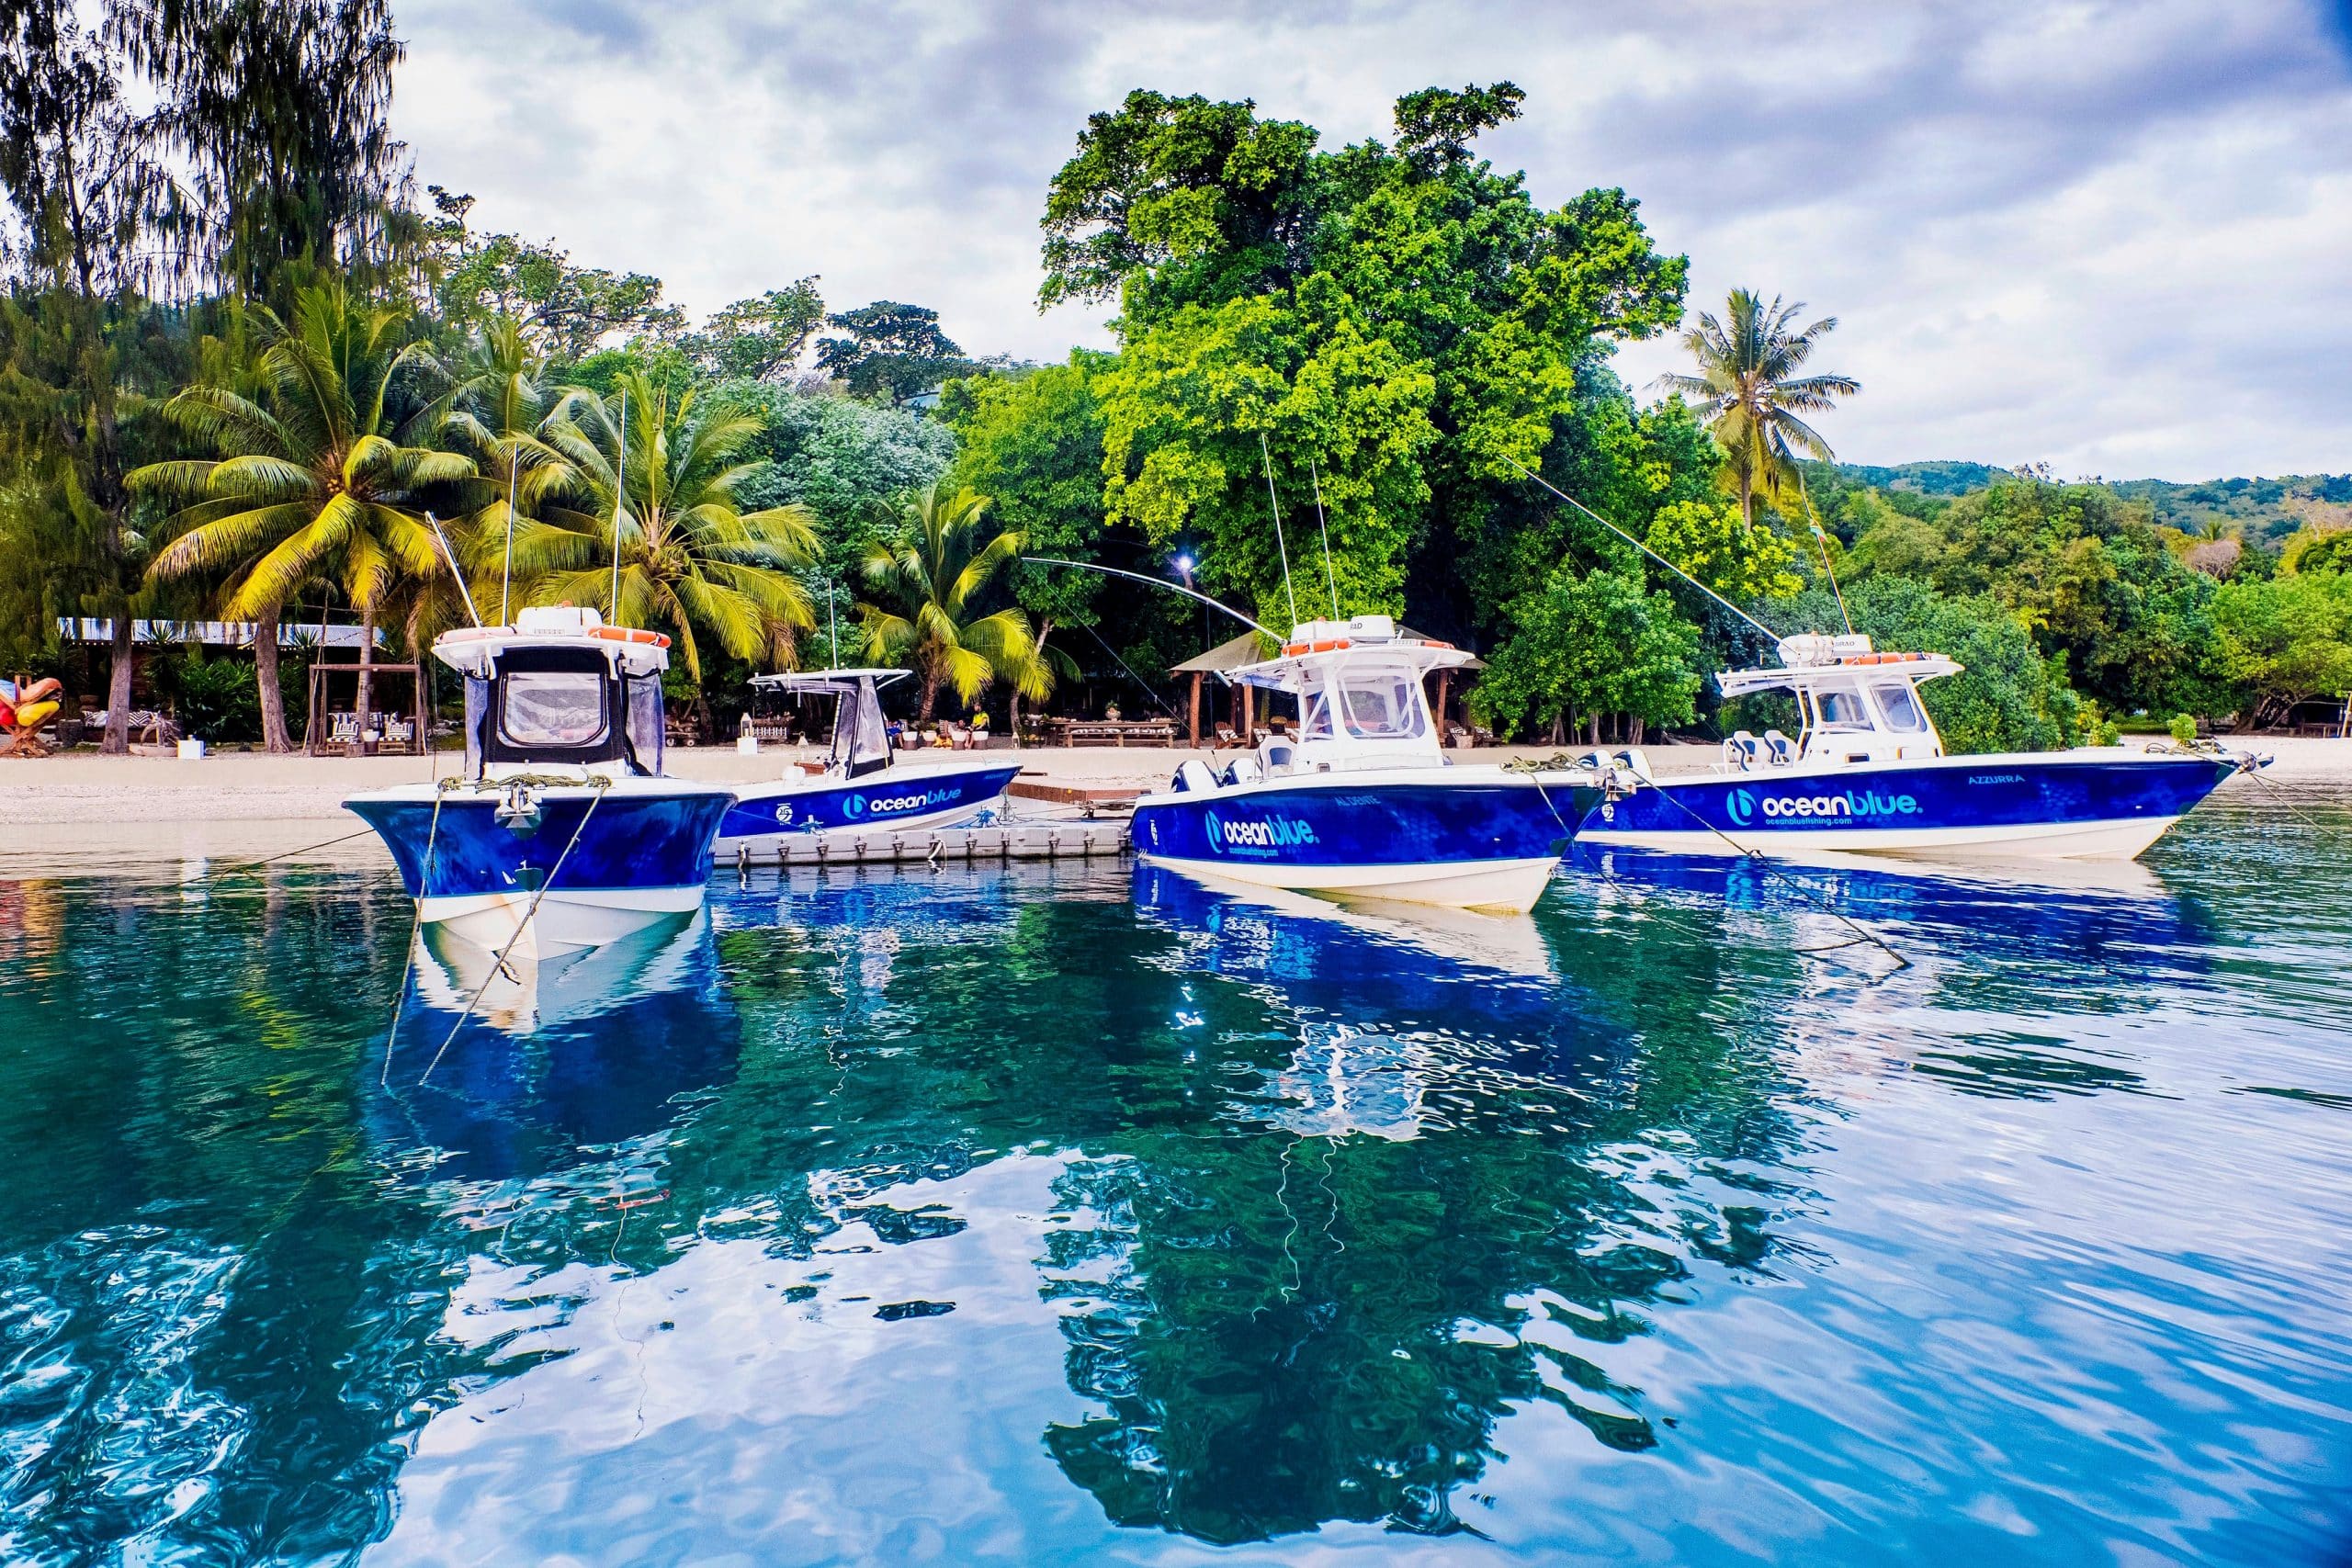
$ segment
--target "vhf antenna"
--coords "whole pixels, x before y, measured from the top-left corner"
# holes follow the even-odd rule
[[[1260,432],[1265,475],[1269,489],[1271,508],[1282,561],[1284,584],[1289,602],[1294,628],[1298,625],[1298,613],[1291,575],[1272,471],[1270,449],[1263,428]]]
[[[1329,587],[1334,622],[1342,619],[1336,590],[1336,582],[1329,542],[1328,526],[1319,484],[1319,474],[1314,457],[1309,454],[1310,474],[1313,480],[1323,555],[1327,570],[1327,581]]]
[[[510,625],[509,612],[515,512],[515,488],[519,464],[519,441],[513,446],[510,457],[510,480],[506,509],[504,563],[502,580],[501,625]]]
[[[620,393],[620,412],[617,439],[618,460],[616,469],[616,499],[613,520],[614,539],[608,617],[613,625],[618,626],[617,603],[620,580],[621,537],[621,519],[625,502],[628,408],[628,394],[625,386]]]

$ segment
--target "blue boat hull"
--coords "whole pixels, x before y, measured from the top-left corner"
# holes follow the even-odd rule
[[[526,838],[499,823],[494,815],[499,795],[450,793],[438,807],[430,799],[356,798],[347,807],[369,823],[389,847],[411,897],[443,898],[534,891],[544,883],[559,856],[565,856],[557,886],[568,894],[700,886],[708,877],[712,841],[730,798],[717,792],[646,795],[609,793],[600,801],[585,790],[545,794],[539,827]]]
[[[1594,809],[1579,826],[1579,842],[1702,854],[1804,852],[1826,850],[1883,853],[2132,858],[2243,765],[2237,760],[2194,757],[2094,758],[2007,754],[1915,763],[1882,763],[1816,772],[1758,772],[1666,782]]]
[[[1557,783],[1540,787],[1531,780],[1402,782],[1392,777],[1340,775],[1329,784],[1283,784],[1146,798],[1134,812],[1133,842],[1147,859],[1203,876],[1286,889],[1442,903],[1524,908],[1532,905],[1597,790]]]
[[[982,766],[880,772],[854,781],[826,783],[817,786],[745,786],[719,827],[717,852],[724,857],[747,845],[755,852],[784,837],[817,833],[923,826],[959,819],[999,797],[1021,771],[1020,762]]]

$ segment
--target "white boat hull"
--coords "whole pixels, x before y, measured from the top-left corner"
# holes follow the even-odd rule
[[[699,882],[688,886],[615,889],[554,889],[544,894],[532,915],[533,894],[525,891],[429,897],[421,900],[420,922],[442,927],[447,933],[495,953],[513,943],[515,955],[536,958],[612,943],[702,907],[707,884]]]
[[[1932,859],[2066,859],[2133,860],[2181,819],[2174,816],[2095,822],[1889,830],[1776,830],[1769,836],[1706,830],[1614,830],[1604,825],[1589,825],[1578,832],[1578,841],[1599,846],[1639,849],[1692,856],[1732,856],[1760,851],[1775,855],[1832,852]]]
[[[1538,901],[1560,863],[1558,856],[1442,863],[1308,866],[1178,859],[1145,853],[1143,861],[1207,883],[1399,902],[1525,912]]]

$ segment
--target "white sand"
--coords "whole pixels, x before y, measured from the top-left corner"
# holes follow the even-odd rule
[[[0,877],[99,870],[124,863],[273,854],[364,829],[340,805],[350,795],[457,770],[458,753],[350,760],[230,752],[190,761],[170,757],[74,755],[43,759],[0,759]],[[1011,750],[1035,781],[1102,787],[1154,785],[1167,779],[1181,761],[1206,753],[1151,749],[1080,748]],[[2275,756],[2265,778],[2278,784],[2352,785],[2352,740],[2260,737],[2229,743]],[[670,772],[715,782],[752,782],[778,777],[793,758],[815,752],[777,747],[748,758],[729,748],[672,750]],[[1655,771],[1665,776],[1702,771],[1718,760],[1713,746],[1648,747]],[[1550,748],[1497,748],[1453,753],[1464,760],[1497,761],[1552,756]],[[363,837],[320,858],[383,859],[380,846]],[[2256,791],[2261,784],[2233,780],[2224,791]]]

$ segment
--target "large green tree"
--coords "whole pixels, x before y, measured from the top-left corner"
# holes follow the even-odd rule
[[[1416,544],[1449,538],[1438,558],[1457,558],[1513,486],[1579,418],[1578,389],[1600,385],[1608,345],[1669,328],[1679,316],[1685,263],[1657,253],[1623,192],[1594,189],[1550,210],[1468,150],[1475,136],[1519,113],[1520,90],[1503,84],[1457,92],[1435,88],[1398,100],[1396,139],[1322,152],[1311,126],[1258,118],[1253,105],[1136,92],[1116,110],[1093,115],[1047,195],[1043,303],[1117,298],[1121,363],[1102,378],[1107,511],[1166,547],[1182,538],[1199,545],[1205,582],[1247,598],[1261,619],[1282,622],[1291,612],[1271,516],[1267,469],[1291,522],[1311,516],[1319,485],[1344,609],[1403,611],[1420,594],[1459,604],[1466,594],[1408,581]],[[1293,571],[1311,580],[1320,546],[1300,530]]]
[[[1949,749],[1956,752],[2048,750],[2072,744],[2082,723],[2079,698],[2066,682],[2064,660],[2044,656],[2014,609],[1985,594],[1947,595],[1917,580],[1878,576],[1847,588],[1844,601],[1858,631],[1872,637],[1879,649],[1947,653],[1964,666],[1963,673],[1927,682],[1920,688],[1922,699]],[[1793,625],[1834,625],[1839,611],[1825,589],[1800,597],[1787,613]]]
[[[449,582],[449,569],[425,513],[432,489],[474,479],[475,464],[465,456],[401,443],[395,384],[425,360],[402,307],[368,300],[338,281],[306,286],[297,292],[290,324],[265,307],[253,307],[254,356],[235,378],[259,395],[230,383],[198,384],[172,397],[162,412],[204,455],[147,465],[129,476],[131,485],[182,502],[151,571],[160,579],[193,578],[219,584],[220,609],[232,619],[252,619],[265,740],[272,750],[291,750],[278,680],[277,638],[283,608],[308,582],[323,578],[337,586],[362,617],[358,710],[363,728],[372,707],[372,661],[376,628],[395,604],[419,603],[413,592],[421,582]]]
[[[1838,319],[1828,316],[1799,329],[1794,322],[1805,306],[1774,298],[1769,304],[1752,290],[1735,288],[1729,295],[1724,318],[1704,312],[1681,339],[1701,367],[1697,375],[1669,374],[1659,384],[1693,400],[1726,457],[1727,473],[1744,519],[1753,522],[1755,498],[1784,499],[1803,482],[1797,466],[1799,453],[1824,462],[1835,460],[1826,440],[1800,416],[1833,410],[1838,400],[1860,392],[1860,383],[1845,376],[1826,373],[1800,374],[1822,338],[1836,328]]]
[[[517,322],[537,351],[559,361],[577,361],[613,338],[628,336],[675,337],[685,328],[684,311],[663,301],[662,281],[645,273],[620,273],[576,265],[568,251],[503,232],[476,234],[468,224],[476,197],[430,186],[436,212],[426,224],[434,302],[441,317],[460,330],[503,319]]]
[[[2222,659],[2231,676],[2242,683],[2249,700],[2250,716],[2256,724],[2284,723],[2298,704],[2318,697],[2341,697],[2352,693],[2352,576],[2332,570],[2225,583],[2216,593],[2213,609]]]
[[[1925,583],[1949,598],[1991,597],[2010,611],[2044,656],[2059,660],[2084,691],[2112,711],[2227,713],[2237,703],[2212,620],[2217,582],[2169,549],[2146,502],[2124,499],[2102,485],[2057,483],[2031,472],[2016,474],[1947,503],[1904,513],[1890,506],[1840,507],[1860,525],[1844,566],[1850,579],[1903,578]]]
[[[827,316],[824,322],[838,333],[819,341],[816,366],[840,380],[854,397],[882,400],[896,407],[948,379],[978,368],[942,330],[934,310],[889,300],[878,300],[854,310]]]
[[[1517,732],[1531,716],[1539,725],[1548,721],[1555,744],[1581,717],[1592,743],[1600,742],[1603,716],[1623,715],[1635,722],[1631,738],[1639,740],[1642,726],[1690,723],[1700,687],[1698,631],[1679,615],[1669,595],[1647,590],[1638,573],[1604,568],[1582,574],[1564,564],[1552,572],[1543,587],[1516,600],[1511,608],[1513,634],[1495,654],[1469,697],[1472,711],[1505,736]]]
[[[405,150],[388,129],[393,71],[405,54],[386,0],[109,0],[108,28],[150,77],[159,98],[151,120],[178,156],[185,195],[172,211],[170,254],[195,278],[281,306],[290,305],[292,290],[322,267],[356,272],[364,284],[389,283],[400,254],[422,239],[390,197],[403,170]]]

